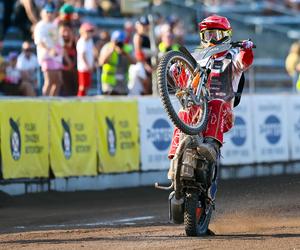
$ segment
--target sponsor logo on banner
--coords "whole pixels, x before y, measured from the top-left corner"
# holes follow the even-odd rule
[[[155,120],[151,128],[147,130],[147,139],[151,141],[156,149],[160,151],[164,151],[168,149],[171,142],[172,134],[172,129],[170,125],[165,119],[160,118],[156,120]]]
[[[240,116],[236,116],[235,120],[235,124],[233,129],[232,132],[231,140],[233,144],[237,146],[241,146],[245,144],[247,136],[247,131],[246,124],[245,120],[241,117]]]
[[[261,126],[261,133],[264,134],[268,142],[273,145],[278,143],[281,137],[281,131],[282,131],[280,119],[274,115],[271,115],[267,117],[264,124],[262,125]]]
[[[67,160],[70,159],[70,158],[72,154],[72,139],[70,127],[70,123],[65,121],[64,119],[61,119],[61,121],[63,129],[62,143],[62,147],[64,154],[64,155]]]
[[[108,117],[105,117],[106,124],[107,126],[107,130],[106,134],[107,138],[107,145],[108,151],[111,156],[114,156],[116,154],[117,146],[117,137],[115,128],[113,119],[109,119]]]
[[[1,165],[2,175],[4,179],[24,178],[44,177],[48,177],[49,173],[49,144],[48,140],[49,136],[48,123],[48,104],[41,101],[21,100],[15,100],[12,99],[0,102],[1,150]]]
[[[12,158],[16,161],[20,159],[21,155],[21,135],[19,127],[19,123],[15,121],[11,118],[9,118],[10,128],[11,128],[10,137],[10,146]]]

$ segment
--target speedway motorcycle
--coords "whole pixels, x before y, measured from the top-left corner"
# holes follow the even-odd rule
[[[160,61],[157,72],[160,97],[165,110],[173,124],[181,131],[179,143],[174,157],[171,161],[172,177],[172,184],[168,187],[161,186],[157,183],[155,184],[156,188],[167,190],[173,190],[169,196],[169,217],[172,222],[178,224],[184,223],[186,236],[199,236],[206,235],[210,232],[208,228],[215,205],[220,155],[215,163],[209,163],[204,156],[200,156],[197,152],[197,147],[204,141],[200,134],[206,127],[208,120],[208,102],[210,99],[210,95],[207,83],[210,72],[214,62],[214,55],[228,50],[234,47],[241,47],[243,42],[239,41],[230,43],[218,45],[204,49],[198,52],[197,59],[204,60],[206,66],[200,66],[194,58],[185,47],[181,47],[179,51],[170,51],[163,56]],[[186,123],[178,114],[178,110],[188,110],[194,106],[198,106],[200,111],[197,115],[197,119],[190,123]],[[239,102],[239,97],[235,97],[235,102]]]

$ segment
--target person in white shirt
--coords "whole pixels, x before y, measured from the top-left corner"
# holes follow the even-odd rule
[[[16,64],[17,69],[21,72],[22,79],[25,81],[30,82],[35,90],[36,92],[38,88],[37,81],[37,71],[39,66],[38,61],[36,56],[33,52],[32,46],[31,46],[30,42],[26,41],[22,43],[22,51],[20,55],[18,56],[17,61],[17,66]]]
[[[34,31],[34,40],[37,47],[37,55],[38,61],[44,74],[44,78],[43,95],[50,96],[56,96],[59,94],[62,83],[62,78],[61,74],[63,54],[63,41],[58,32],[58,27],[54,22],[55,14],[54,16],[55,9],[53,4],[47,3],[41,12],[41,21],[36,24]]]
[[[130,65],[129,70],[129,82],[128,80],[129,95],[142,95],[146,93],[146,91],[148,84],[148,78],[144,67],[143,62],[138,62],[135,64]]]
[[[4,89],[4,93],[8,95],[15,95],[32,96],[36,96],[36,95],[32,86],[31,83],[23,79],[22,78],[21,72],[16,67],[18,55],[16,52],[10,52],[7,58],[8,65],[7,66],[5,72],[5,78],[4,80],[5,84],[3,85]]]
[[[83,23],[80,28],[79,33],[80,33],[80,37],[77,43],[76,49],[77,51],[77,59],[78,81],[78,91],[77,96],[83,96],[87,95],[87,92],[91,85],[92,81],[92,76],[94,65],[94,56],[93,52],[94,48],[94,44],[92,38],[93,33],[94,31],[94,27],[92,24],[88,23]]]

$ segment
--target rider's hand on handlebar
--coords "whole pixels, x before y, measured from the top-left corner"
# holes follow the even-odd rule
[[[242,40],[242,46],[240,46],[244,49],[252,49],[254,47],[254,43],[252,41],[248,40],[244,40],[243,42]]]

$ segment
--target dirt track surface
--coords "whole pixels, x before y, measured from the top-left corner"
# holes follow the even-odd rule
[[[300,175],[294,176],[283,176],[238,180],[224,181],[220,183],[218,193],[216,210],[210,227],[217,235],[200,238],[185,237],[183,225],[173,225],[168,222],[168,192],[156,190],[152,187],[94,192],[58,193],[54,192],[38,194],[33,194],[16,197],[10,197],[0,194],[0,249],[97,249],[281,249],[300,250]]]

